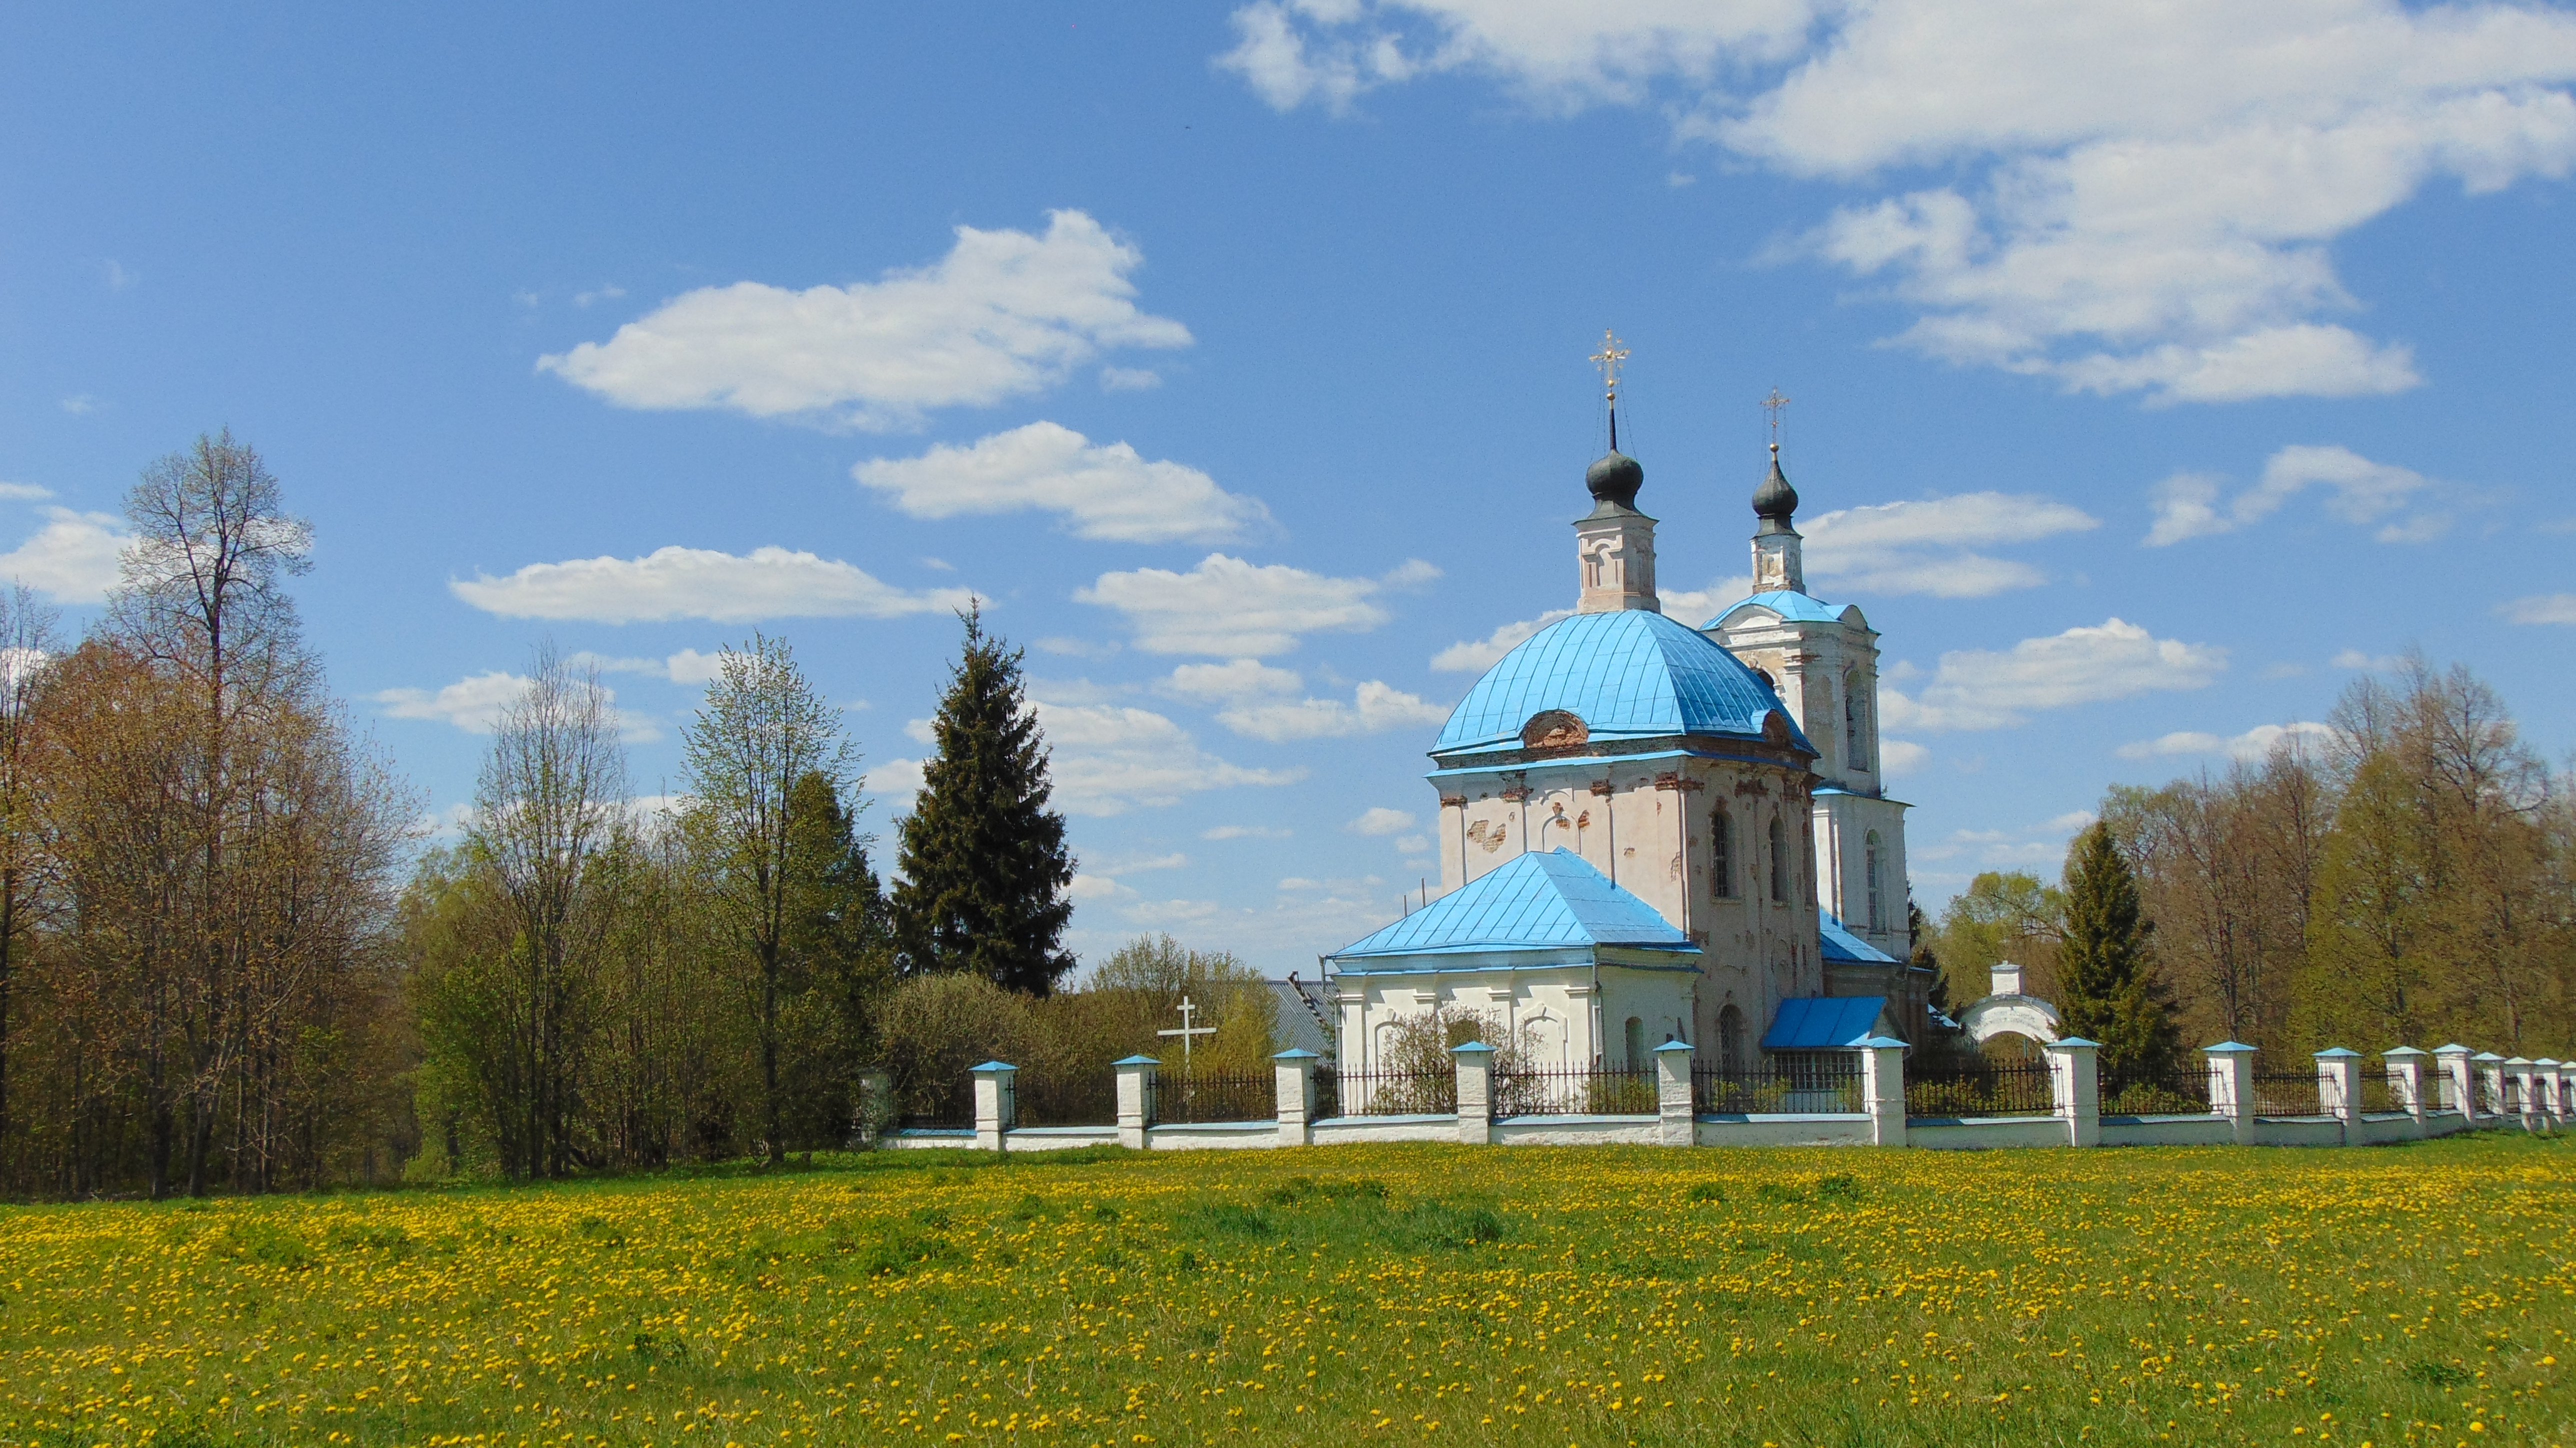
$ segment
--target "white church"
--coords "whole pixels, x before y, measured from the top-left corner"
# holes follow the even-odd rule
[[[1395,1021],[1436,1010],[1484,1014],[1541,1065],[1648,1069],[1654,1046],[1687,1039],[1704,1064],[1740,1071],[1775,1053],[1832,1049],[1876,1033],[1917,1040],[1926,1028],[1930,971],[1909,966],[1904,805],[1884,792],[1877,733],[1878,638],[1857,606],[1835,607],[1807,593],[1793,516],[1798,504],[1773,444],[1770,471],[1753,496],[1753,594],[1694,626],[1664,615],[1657,593],[1656,520],[1635,508],[1644,469],[1617,449],[1615,380],[1609,452],[1587,470],[1592,511],[1575,522],[1576,612],[1540,630],[1492,666],[1452,712],[1431,751],[1443,893],[1420,910],[1327,957],[1343,1069],[1368,1070]]]

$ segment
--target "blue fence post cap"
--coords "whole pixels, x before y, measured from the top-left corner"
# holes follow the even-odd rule
[[[978,1073],[989,1072],[1014,1072],[1019,1068],[1014,1065],[993,1060],[971,1068],[971,1071]]]
[[[1138,1054],[1113,1062],[1113,1066],[1128,1066],[1149,1065],[1158,1066],[1162,1063],[1156,1058]]]
[[[2420,1057],[2428,1054],[2422,1049],[2401,1045],[2383,1050],[2380,1054],[2385,1058],[2401,1058]]]
[[[1882,1036],[1872,1036],[1853,1043],[1858,1047],[1877,1049],[1907,1049],[1907,1043],[1898,1039]]]
[[[1465,1055],[1472,1054],[1489,1055],[1494,1054],[1496,1047],[1478,1041],[1472,1041],[1451,1048],[1451,1055]]]
[[[2254,1054],[2258,1049],[2251,1045],[2231,1040],[2201,1048],[2204,1054]]]
[[[2314,1052],[2316,1059],[2337,1059],[2358,1057],[2360,1053],[2351,1049],[2337,1046]]]
[[[2502,1062],[2506,1059],[2492,1052],[2479,1052],[2472,1059],[2477,1062]]]
[[[1300,1048],[1292,1048],[1275,1054],[1270,1058],[1279,1061],[1318,1060],[1322,1059],[1320,1053]]]
[[[2044,1044],[2050,1046],[2090,1049],[2099,1050],[2101,1043],[2077,1036],[2066,1036]]]
[[[1654,1048],[1654,1054],[1660,1054],[1670,1052],[1688,1052],[1695,1049],[1690,1043],[1679,1039],[1672,1039]]]
[[[2470,1048],[2457,1043],[2448,1043],[2435,1049],[2436,1054],[2446,1054],[2455,1053],[2466,1056],[2470,1054]]]

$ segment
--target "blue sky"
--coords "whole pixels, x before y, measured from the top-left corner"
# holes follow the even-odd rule
[[[604,660],[646,795],[677,788],[677,739],[709,652],[758,628],[788,637],[866,752],[880,834],[900,810],[968,590],[1028,653],[1083,864],[1074,944],[1089,954],[1154,928],[1287,970],[1380,924],[1426,873],[1424,749],[1483,659],[1574,593],[1568,527],[1604,433],[1588,354],[1610,326],[1633,348],[1621,440],[1645,464],[1666,589],[1713,609],[1743,578],[1768,388],[1791,395],[1783,438],[1819,595],[1860,603],[1884,636],[1918,896],[1934,904],[1992,865],[2054,867],[2067,831],[2109,782],[2159,782],[2321,715],[2357,671],[2413,645],[2488,677],[2553,759],[2576,746],[2570,165],[2576,165],[2576,13],[2553,6],[2231,5],[1498,3],[1309,2],[1236,6],[442,8],[413,15],[266,8],[12,7],[0,96],[0,559],[85,621],[113,572],[120,496],[150,459],[225,424],[261,448],[320,538],[300,599],[335,686],[442,820],[467,800],[490,714],[541,639]]]

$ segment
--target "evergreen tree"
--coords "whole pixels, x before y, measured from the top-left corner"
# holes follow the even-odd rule
[[[1909,892],[1907,903],[1908,914],[1909,964],[1930,971],[1932,976],[1927,1002],[1933,1011],[1944,1014],[1949,1012],[1951,1000],[1949,984],[1936,951],[1933,928]]]
[[[2108,826],[2098,822],[2079,835],[2070,848],[2065,874],[2064,931],[2059,960],[2059,1008],[2068,1034],[2100,1042],[2104,1064],[2150,1073],[2169,1069],[2177,1058],[2177,1038],[2163,988],[2154,976],[2148,952],[2153,925],[2142,917],[2137,883]]]
[[[1008,989],[1044,996],[1074,964],[1059,942],[1072,909],[1068,892],[1073,873],[1062,815],[1049,809],[1048,752],[1022,683],[1021,653],[983,632],[978,609],[966,612],[963,650],[933,724],[937,753],[924,767],[924,783],[914,810],[901,824],[900,881],[893,897],[895,940],[909,972],[972,972]]]

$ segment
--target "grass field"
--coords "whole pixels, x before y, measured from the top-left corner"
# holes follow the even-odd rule
[[[0,1443],[869,1443],[1174,1444],[1216,1441],[1923,1445],[2156,1442],[2576,1444],[2564,1360],[2576,1363],[2576,1144],[2510,1134],[2368,1150],[2120,1150],[1992,1153],[1400,1147],[1057,1158],[888,1153],[782,1172],[302,1199],[0,1208]]]

